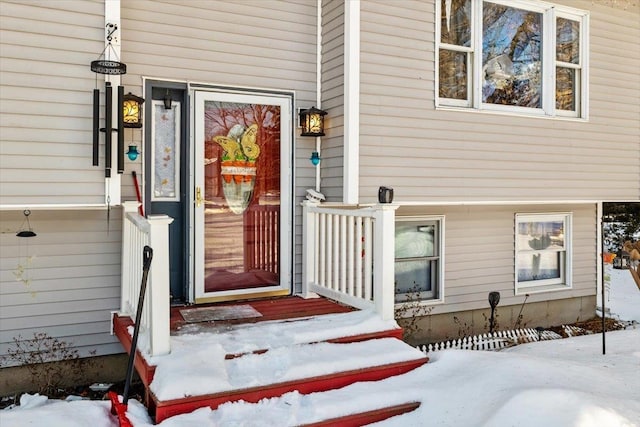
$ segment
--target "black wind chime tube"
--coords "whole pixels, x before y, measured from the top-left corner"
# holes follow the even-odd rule
[[[99,111],[100,93],[99,89],[94,89],[93,92],[93,163],[92,161],[93,166],[99,166],[99,134],[100,130],[99,125]]]
[[[117,160],[117,168],[118,174],[124,173],[124,124],[123,126],[124,119],[123,108],[122,108],[124,97],[124,86],[118,86],[117,93]]]
[[[105,177],[110,179],[111,175],[112,155],[112,134],[112,88],[110,82],[106,82],[105,85],[105,155]]]

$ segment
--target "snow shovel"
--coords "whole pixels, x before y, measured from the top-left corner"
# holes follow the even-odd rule
[[[143,271],[138,302],[133,334],[129,356],[124,388],[122,402],[119,401],[117,393],[110,391],[109,396],[112,404],[111,409],[111,413],[118,416],[119,423],[120,427],[134,427],[126,415],[128,400],[128,394],[133,374],[137,345],[138,336],[143,307],[148,275],[153,255],[153,249],[146,244],[143,249]]]

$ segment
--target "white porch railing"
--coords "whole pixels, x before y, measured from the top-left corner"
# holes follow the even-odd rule
[[[143,247],[148,244],[153,250],[153,256],[149,272],[142,315],[139,347],[147,351],[152,356],[170,353],[170,308],[169,269],[169,225],[173,222],[173,218],[165,215],[151,215],[147,218],[141,216],[138,212],[139,202],[123,202],[122,269],[122,283],[120,311],[119,315],[126,315],[135,320],[142,276],[143,262]]]
[[[361,309],[374,309],[385,320],[394,319],[394,252],[395,214],[396,206],[386,204],[363,208],[329,207],[306,200],[303,204],[303,248],[302,297],[308,297],[315,293]]]

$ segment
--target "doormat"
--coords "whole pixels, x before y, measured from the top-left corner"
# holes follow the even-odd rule
[[[212,307],[187,309],[180,310],[180,313],[187,323],[194,323],[212,321],[232,320],[236,319],[253,318],[262,317],[262,314],[250,305],[234,305],[230,306]]]

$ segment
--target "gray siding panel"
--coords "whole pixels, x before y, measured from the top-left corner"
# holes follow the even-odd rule
[[[119,309],[120,300],[121,224],[121,209],[112,209],[108,223],[106,211],[34,211],[30,216],[30,223],[37,236],[30,238],[15,237],[15,232],[21,228],[24,218],[21,211],[0,211],[2,237],[0,241],[0,357],[6,354],[15,337],[32,338],[34,332],[43,332],[71,344],[79,350],[83,356],[95,351],[98,356],[122,352],[122,348],[115,338],[109,335],[110,327],[110,312]]]
[[[559,205],[454,206],[427,207],[413,206],[402,206],[396,211],[397,216],[445,215],[445,302],[434,306],[432,314],[448,313],[474,309],[488,308],[487,296],[490,291],[499,291],[501,295],[501,306],[523,304],[524,295],[515,296],[514,283],[515,266],[514,227],[516,213],[545,213],[568,212],[573,213],[572,264],[573,284],[572,289],[568,290],[529,294],[528,302],[544,301],[596,294],[596,266],[598,261],[595,241],[597,221],[595,205]]]
[[[90,62],[98,57],[104,46],[104,1],[82,1],[72,0],[51,2],[3,1],[0,7],[0,69],[2,76],[0,83],[0,153],[2,157],[0,164],[0,204],[96,204],[104,202],[104,170],[92,166],[92,91],[96,85],[96,76],[89,68]]]
[[[398,2],[370,1],[361,3],[361,49],[360,192],[362,202],[375,202],[379,183],[395,187],[397,201],[599,200],[640,199],[640,48],[637,41],[640,37],[640,6],[636,3],[623,10],[621,5],[608,7],[587,1],[565,1],[561,3],[591,11],[590,24],[590,109],[588,121],[537,118],[498,114],[435,109],[434,33],[435,5],[433,1]]]

